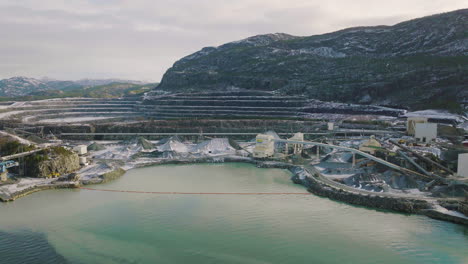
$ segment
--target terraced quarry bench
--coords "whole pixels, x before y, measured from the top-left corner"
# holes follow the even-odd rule
[[[355,115],[370,115],[397,116],[403,113],[403,110],[376,106],[371,106],[324,102],[316,100],[305,99],[303,96],[294,96],[278,95],[272,92],[258,91],[228,91],[223,93],[218,92],[206,93],[185,93],[147,96],[141,105],[138,106],[139,111],[156,119],[193,118],[231,117],[235,118],[248,117],[281,118],[319,118],[324,114]]]
[[[9,105],[1,109],[0,114],[0,120],[7,120],[31,124],[66,123],[76,123],[97,120],[103,121],[118,120],[133,120],[137,117],[144,115],[137,110],[136,106],[142,102],[139,98],[127,99],[104,99],[82,98],[66,98],[64,99],[54,99],[25,102],[17,102]]]

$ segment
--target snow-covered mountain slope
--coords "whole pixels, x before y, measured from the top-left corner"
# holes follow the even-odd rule
[[[351,28],[327,34],[307,37],[296,37],[280,33],[256,36],[239,41],[232,42],[216,47],[208,47],[179,60],[165,74],[157,90],[192,92],[211,91],[215,90],[222,91],[234,87],[256,90],[276,91],[280,94],[296,95],[328,101],[332,100],[353,103],[368,103],[397,106],[408,106],[414,108],[448,108],[456,106],[457,100],[468,96],[466,85],[468,81],[468,8],[457,11],[420,18],[390,26],[363,27]]]
[[[111,79],[84,79],[76,81],[65,81],[46,78],[39,79],[24,77],[20,77],[16,77],[0,80],[0,96],[7,97],[23,96],[45,91],[49,91],[58,90],[62,91],[106,85],[117,83],[141,85],[145,82],[127,80]]]

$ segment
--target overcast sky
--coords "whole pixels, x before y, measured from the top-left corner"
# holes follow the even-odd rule
[[[15,76],[42,77],[46,76],[60,79],[105,78],[111,77],[115,78],[159,81],[165,71],[177,60],[206,46],[213,46],[259,34],[282,32],[301,36],[319,34],[354,26],[373,25],[390,25],[409,19],[468,7],[466,0],[164,0],[0,0],[0,79]]]

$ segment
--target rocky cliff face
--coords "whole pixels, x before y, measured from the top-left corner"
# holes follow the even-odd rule
[[[454,106],[460,98],[468,97],[466,86],[468,79],[468,8],[458,11],[426,17],[405,22],[392,26],[386,26],[351,28],[327,34],[307,37],[296,37],[285,34],[273,34],[257,36],[216,47],[209,47],[179,60],[166,72],[157,90],[184,92],[223,90],[234,87],[278,92],[279,94],[302,95],[309,98],[356,103],[367,103],[425,108],[433,107],[449,108]]]
[[[47,150],[43,153],[32,156],[30,156],[25,159],[26,167],[26,171],[27,175],[40,178],[53,178],[58,177],[62,175],[74,172],[80,168],[79,160],[79,156],[75,153],[60,147],[54,147]]]
[[[56,177],[65,174],[73,172],[80,168],[79,162],[79,158],[77,154],[73,154],[66,156],[60,156],[56,158],[39,163],[37,168],[38,172],[37,177],[45,178]]]

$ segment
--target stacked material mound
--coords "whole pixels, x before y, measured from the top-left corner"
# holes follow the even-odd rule
[[[388,190],[388,185],[382,178],[379,174],[358,173],[360,174],[357,174],[344,179],[344,181],[347,185],[352,186],[356,188],[377,192],[384,192],[384,190]]]
[[[123,144],[136,146],[140,147],[144,150],[148,150],[153,149],[155,148],[153,144],[153,143],[142,137],[138,137],[130,140],[126,140],[122,142]]]
[[[140,137],[138,139],[137,137],[138,144],[142,146],[144,150],[154,149],[155,148],[153,144],[154,143],[152,143],[148,140],[144,138]]]
[[[424,186],[427,182],[420,180],[414,179],[416,178],[406,175],[402,174],[398,172],[390,170],[387,170],[387,171],[381,174],[383,179],[391,188],[396,189],[423,189]]]
[[[194,147],[193,152],[207,154],[234,154],[236,149],[230,144],[228,139],[226,138],[215,138],[210,140],[202,142]]]
[[[377,192],[387,192],[393,190],[417,190],[422,190],[427,183],[427,182],[420,180],[415,179],[411,177],[392,170],[388,170],[383,173],[370,173],[368,172],[358,173],[352,176],[345,178],[344,181],[347,185],[366,190]]]
[[[134,155],[142,151],[143,147],[137,144],[125,145],[123,146],[119,144],[117,145],[112,145],[107,147],[105,151],[101,151],[97,153],[93,156],[95,159],[112,160],[127,160],[131,159]]]
[[[239,144],[238,142],[231,138],[227,139],[229,140],[229,144],[234,148],[237,150],[241,150],[243,149]]]
[[[161,139],[162,140],[158,141],[158,145],[162,145],[170,141],[170,140],[174,140],[180,142],[182,142],[182,139],[178,136],[172,136],[167,138]]]
[[[95,142],[91,144],[87,147],[88,152],[89,151],[100,151],[105,149],[105,147]]]
[[[161,152],[172,152],[185,153],[189,152],[189,150],[188,146],[181,142],[181,141],[174,137],[172,137],[165,141],[165,143],[157,147],[157,150]]]

